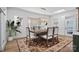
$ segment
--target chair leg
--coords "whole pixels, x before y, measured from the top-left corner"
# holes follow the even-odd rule
[[[26,43],[27,45],[27,40],[28,38],[26,36]]]
[[[52,40],[53,45],[55,41],[54,40],[54,36],[52,39]]]
[[[26,42],[25,42],[27,45],[27,36],[26,38]]]
[[[30,41],[31,41],[29,37],[28,44],[28,49],[30,46]]]
[[[55,37],[55,38],[54,42],[59,43],[58,37]]]
[[[58,36],[56,39],[57,43],[59,43]]]
[[[48,40],[47,38],[46,46],[48,47]]]

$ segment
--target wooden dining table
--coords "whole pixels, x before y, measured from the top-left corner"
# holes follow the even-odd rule
[[[29,29],[30,34],[31,33],[33,33],[35,34],[33,35],[37,37],[33,38],[33,42],[38,42],[36,43],[41,42],[43,42],[41,41],[47,42],[47,40],[41,36],[46,35],[48,35],[48,28],[46,29],[47,28],[43,29]],[[56,41],[59,42],[58,39],[54,38],[52,38],[56,40],[53,40],[54,43]],[[56,27],[53,27],[54,30]],[[55,34],[54,33],[54,35],[55,35]],[[57,34],[56,33],[56,35],[57,35]],[[38,39],[38,40],[37,41],[37,39]],[[30,43],[30,40],[29,41]],[[52,41],[52,40],[51,39],[51,41]],[[46,42],[46,44],[47,44],[47,43]]]

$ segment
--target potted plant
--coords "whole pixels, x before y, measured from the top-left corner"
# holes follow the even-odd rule
[[[7,20],[7,27],[8,37],[8,41],[12,41],[13,40],[13,36],[16,36],[16,32],[22,33],[17,29],[19,28],[21,24],[21,20],[22,18],[17,17],[18,21],[16,23],[13,19],[13,21],[9,20]],[[19,20],[20,20],[20,21],[19,22]]]

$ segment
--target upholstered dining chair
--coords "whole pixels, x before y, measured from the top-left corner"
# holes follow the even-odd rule
[[[50,39],[53,37],[53,27],[48,27],[47,30],[47,34],[45,35],[40,36],[45,39],[46,39],[46,43],[47,47],[49,46],[48,41]]]
[[[33,33],[29,31],[34,29],[32,27],[28,28],[30,27],[26,27],[26,37],[31,39],[34,38],[35,38],[35,37],[34,33]]]
[[[32,27],[28,28],[30,27],[26,27],[26,43],[28,38],[28,48],[31,40],[36,38],[36,37],[33,32],[32,34],[30,31],[31,29],[32,31]]]
[[[45,39],[46,39],[46,43],[48,48],[49,44],[48,40],[51,39],[53,40],[51,41],[55,41],[55,37],[57,41],[58,39],[58,27],[48,27],[47,30],[47,34],[42,36],[41,37]]]
[[[60,28],[56,27],[53,27],[53,34],[54,42],[58,42],[57,43],[59,42],[58,37],[58,29]]]

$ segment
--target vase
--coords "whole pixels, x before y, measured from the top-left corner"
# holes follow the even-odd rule
[[[8,41],[12,41],[13,39],[13,37],[8,37]]]

